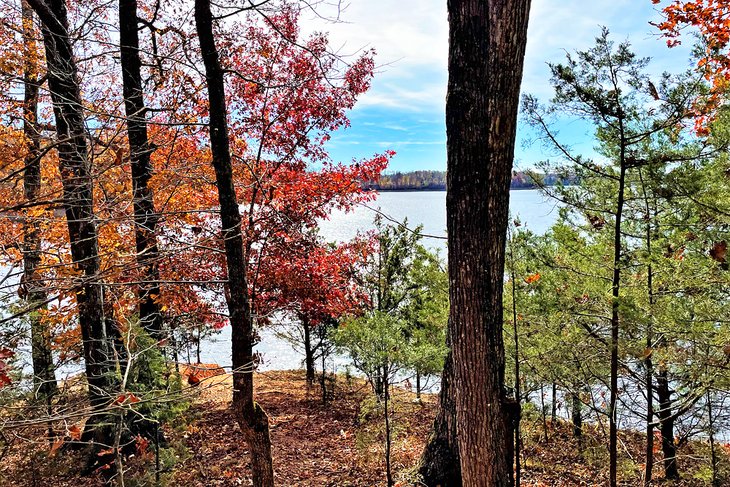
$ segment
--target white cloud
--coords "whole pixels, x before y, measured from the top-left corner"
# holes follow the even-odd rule
[[[417,111],[442,112],[445,101],[445,93],[448,34],[446,4],[443,0],[364,0],[351,2],[341,13],[342,23],[327,23],[311,15],[302,18],[304,31],[319,30],[330,32],[331,44],[347,54],[365,48],[374,48],[378,51],[377,61],[381,68],[370,92],[361,99],[360,107],[376,106]],[[659,70],[676,68],[679,53],[668,51],[654,29],[648,22],[659,18],[649,0],[566,0],[558,2],[551,0],[534,0],[531,13],[523,86],[523,90],[544,97],[549,96],[547,61],[561,61],[566,50],[584,49],[592,45],[601,25],[609,26],[617,42],[629,38],[640,55],[657,54]],[[322,16],[334,16],[333,7],[319,6]]]
[[[320,30],[329,32],[333,46],[343,46],[344,52],[365,48],[375,48],[378,53],[378,62],[382,65],[394,63],[397,70],[405,65],[419,64],[426,66],[445,66],[447,51],[446,3],[442,1],[430,0],[405,0],[397,1],[381,0],[359,1],[349,3],[340,13],[341,23],[325,23],[311,15],[302,19],[306,30]],[[322,16],[333,17],[337,11],[333,6],[320,5],[319,12]]]

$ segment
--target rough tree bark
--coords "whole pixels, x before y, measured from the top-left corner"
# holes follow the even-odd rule
[[[160,294],[158,261],[159,255],[156,234],[157,215],[154,208],[153,193],[148,184],[153,172],[150,156],[153,150],[148,139],[146,116],[146,109],[144,104],[139,47],[137,0],[119,0],[120,48],[124,101],[127,120],[133,190],[133,207],[135,227],[136,258],[140,273],[140,284],[137,290],[140,325],[154,338],[158,340],[162,339],[162,316],[156,299]]]
[[[502,336],[502,295],[510,182],[514,151],[517,114],[526,40],[530,0],[449,0],[449,75],[446,108],[447,152],[447,218],[450,307],[449,331],[452,345],[458,440],[463,486],[511,486],[512,462],[507,460],[512,440],[508,418],[508,406],[504,388],[504,346]]]
[[[205,68],[209,102],[209,117],[211,148],[219,199],[222,230],[222,237],[224,241],[228,279],[228,290],[226,296],[232,333],[233,397],[233,410],[251,452],[253,484],[258,487],[270,487],[274,485],[268,417],[265,412],[253,399],[253,379],[254,359],[253,355],[254,333],[249,300],[243,241],[241,230],[241,218],[235,192],[228,135],[227,112],[223,74],[213,32],[213,19],[209,0],[195,0],[195,21]]]
[[[450,352],[446,358],[441,380],[441,387],[439,395],[439,407],[432,432],[421,458],[419,471],[423,484],[429,487],[445,486],[452,487],[461,487],[461,475],[459,455],[456,432],[456,407],[452,384],[453,380],[453,363],[452,356]]]
[[[63,203],[66,217],[73,263],[79,275],[75,290],[83,346],[89,397],[92,409],[98,411],[104,408],[109,399],[113,381],[112,359],[109,347],[104,309],[103,284],[99,275],[100,265],[97,231],[93,206],[93,186],[77,69],[68,29],[67,12],[64,0],[27,0],[41,21],[48,71],[48,84],[52,100],[57,133],[56,144],[63,187]],[[111,444],[111,428],[97,427],[103,419],[102,414],[92,414],[86,424],[85,439],[92,439],[98,446]]]
[[[47,294],[41,278],[37,273],[37,269],[41,262],[41,238],[39,221],[31,217],[25,217],[23,232],[23,275],[21,279],[22,294],[30,309],[31,347],[34,378],[34,387],[39,397],[48,401],[58,391],[51,348],[51,337],[49,328],[41,321],[36,311],[46,307]],[[22,6],[23,39],[24,45],[24,63],[23,82],[24,88],[23,129],[27,150],[24,160],[23,182],[25,200],[31,204],[39,198],[41,187],[41,152],[40,129],[38,125],[39,67],[33,10],[24,0]]]

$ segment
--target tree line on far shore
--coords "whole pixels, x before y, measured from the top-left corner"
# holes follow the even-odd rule
[[[429,190],[433,191],[446,190],[446,171],[418,170],[419,171],[399,172],[387,174],[381,174],[377,181],[371,181],[364,184],[365,189],[372,189],[380,191]],[[534,189],[545,186],[570,185],[577,183],[576,175],[566,172],[557,172],[543,173],[532,171],[512,171],[511,189]]]

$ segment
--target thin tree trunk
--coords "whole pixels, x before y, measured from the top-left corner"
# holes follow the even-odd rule
[[[75,291],[83,346],[89,397],[92,409],[98,411],[104,408],[111,394],[113,360],[107,337],[107,327],[104,310],[103,285],[99,276],[100,264],[97,233],[93,204],[93,187],[77,69],[69,35],[65,0],[27,0],[41,21],[48,69],[48,84],[52,99],[58,140],[57,146],[63,189],[63,201],[66,217],[73,263],[80,275]],[[102,414],[91,415],[86,424],[85,439],[93,439],[98,444],[111,445],[111,427],[97,427],[103,420]]]
[[[582,404],[578,393],[572,393],[572,403],[571,412],[573,427],[573,437],[579,440],[582,436]]]
[[[557,417],[557,384],[553,381],[551,392],[552,390],[551,399],[551,423],[555,424]]]
[[[517,302],[516,282],[514,248],[514,243],[513,236],[511,236],[509,244],[510,272],[511,290],[512,312],[514,351],[514,398],[517,405],[521,407],[521,393],[519,351],[519,346]],[[514,450],[515,454],[514,463],[514,478],[515,486],[519,487],[521,482],[521,463],[520,459],[521,445],[521,418],[519,413],[514,424]]]
[[[201,353],[202,327],[198,326],[197,330],[198,332],[196,342],[196,360],[198,364],[202,363],[201,358]]]
[[[419,371],[417,370],[415,375],[416,385],[416,397],[420,402],[421,396],[421,375]]]
[[[303,326],[304,341],[305,357],[306,379],[308,386],[312,386],[315,379],[315,364],[314,366],[315,359],[311,339],[311,330],[309,320],[304,316],[300,316],[302,328]]]
[[[377,367],[373,382],[373,386],[376,396],[382,398],[384,391],[384,382],[383,378],[382,367]]]
[[[456,407],[452,384],[453,378],[453,366],[452,355],[450,351],[446,358],[441,380],[441,388],[439,394],[439,408],[434,423],[433,431],[421,457],[419,472],[422,478],[422,483],[428,487],[446,486],[462,487],[459,454],[456,430]]]
[[[646,410],[646,433],[644,484],[647,486],[651,485],[652,481],[654,462],[654,427],[653,423],[654,409],[653,401],[654,397],[653,384],[653,364],[652,360],[654,305],[653,278],[653,268],[650,262],[647,266],[647,292],[649,308],[649,318],[647,325],[645,348],[644,356],[646,397],[647,397]],[[652,246],[651,212],[641,169],[639,175],[642,186],[645,206],[646,229],[645,236],[647,254],[651,260]]]
[[[124,425],[124,412],[123,410],[118,413],[115,423],[115,428],[113,448],[114,456],[114,466],[113,477],[117,486],[118,487],[124,487],[124,473],[123,454],[121,446],[122,433]]]
[[[385,454],[386,460],[386,475],[387,487],[392,487],[394,484],[392,473],[391,460],[391,432],[389,410],[389,383],[387,375],[384,379],[385,394],[384,395],[384,413],[386,433],[386,450]]]
[[[322,369],[321,380],[321,384],[322,404],[325,405],[327,404],[327,398],[326,375],[326,356],[323,354],[321,354],[321,363]]]
[[[718,474],[718,457],[715,445],[715,440],[714,423],[712,401],[711,394],[708,388],[706,394],[708,417],[708,422],[709,432],[708,430],[711,458],[712,481],[711,482],[712,487],[720,487],[720,480]]]
[[[521,412],[520,403],[511,397],[505,397],[505,415],[504,420],[508,435],[505,447],[505,456],[504,460],[508,467],[509,481],[510,485],[515,485],[514,471],[513,466],[515,462],[515,436],[519,422]]]
[[[162,340],[162,317],[158,301],[160,294],[158,261],[159,253],[156,237],[157,216],[154,208],[153,193],[148,184],[153,172],[150,156],[153,150],[149,143],[142,83],[138,28],[137,0],[119,0],[120,42],[120,58],[122,70],[124,101],[127,121],[133,191],[133,205],[135,228],[136,258],[140,276],[140,283],[137,290],[140,325],[156,340]]]
[[[540,389],[541,413],[545,442],[547,443],[549,439],[547,419],[547,409],[545,405],[545,399],[544,384],[541,384]]]
[[[618,440],[617,419],[618,369],[619,361],[618,356],[620,323],[619,310],[622,248],[621,243],[621,229],[624,204],[625,178],[626,180],[625,145],[622,119],[619,119],[620,131],[620,170],[615,219],[614,236],[613,274],[612,283],[612,301],[610,355],[610,389],[609,412],[609,461],[610,465],[609,482],[611,487],[617,487],[617,452]]]
[[[645,480],[645,485],[650,485],[652,481],[654,462],[654,427],[653,423],[654,409],[653,401],[654,397],[653,376],[653,365],[651,355],[652,338],[651,325],[647,328],[646,346],[647,348],[645,361],[645,382],[647,399],[646,410],[647,419],[646,420],[646,435],[645,458],[645,470],[644,474]]]
[[[274,483],[268,417],[264,410],[253,400],[253,377],[254,359],[253,355],[254,331],[248,295],[247,268],[241,230],[241,218],[234,188],[231,159],[228,136],[227,111],[224,87],[223,71],[221,67],[213,33],[213,20],[209,0],[195,0],[195,20],[205,68],[209,102],[210,132],[211,148],[219,198],[222,232],[225,249],[228,280],[228,290],[226,296],[232,333],[233,409],[251,453],[253,484],[258,487],[272,487]]]
[[[668,375],[666,370],[661,367],[657,377],[657,395],[659,403],[659,410],[657,414],[660,422],[660,430],[662,439],[663,463],[665,478],[673,480],[679,479],[679,474],[676,456],[676,446],[674,442],[674,418],[672,414],[672,401],[671,396],[672,392],[669,385]]]
[[[51,348],[51,336],[49,328],[41,321],[38,311],[46,308],[47,296],[41,276],[36,271],[41,262],[41,237],[39,220],[26,215],[23,231],[23,274],[21,281],[24,297],[31,311],[29,317],[31,332],[31,347],[34,377],[34,387],[39,397],[47,401],[58,392]],[[24,107],[23,129],[27,151],[24,160],[24,171],[23,175],[24,195],[27,202],[31,203],[39,198],[41,187],[41,169],[40,130],[38,126],[39,66],[33,11],[27,3],[22,1],[22,14],[24,50]]]
[[[446,109],[447,151],[447,218],[450,307],[449,331],[452,345],[458,438],[463,486],[509,486],[513,462],[506,459],[513,438],[508,428],[504,382],[504,347],[502,335],[502,295],[510,182],[514,150],[519,93],[522,74],[530,0],[484,2],[480,0],[448,0],[447,5],[449,16],[449,76]]]

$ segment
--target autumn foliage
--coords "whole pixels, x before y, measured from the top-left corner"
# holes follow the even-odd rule
[[[0,64],[0,266],[9,270],[0,297],[10,313],[0,334],[0,388],[13,384],[14,362],[28,327],[32,336],[33,384],[48,416],[53,413],[57,396],[55,367],[84,361],[87,398],[93,410],[78,435],[53,439],[52,455],[68,440],[90,444],[89,466],[109,478],[122,473],[122,449],[158,442],[158,426],[149,421],[176,407],[168,396],[207,378],[198,372],[176,377],[178,355],[194,331],[217,330],[234,322],[232,361],[235,378],[250,376],[256,361],[250,350],[258,339],[257,329],[287,314],[305,317],[312,326],[360,312],[368,298],[357,284],[358,269],[373,250],[371,234],[345,243],[327,243],[318,234],[318,224],[335,210],[347,211],[376,197],[362,183],[378,179],[394,152],[388,151],[360,160],[332,161],[326,148],[332,132],[349,127],[347,113],[370,87],[375,65],[372,50],[347,59],[334,53],[324,33],[300,34],[298,6],[293,3],[247,7],[230,17],[208,19],[221,67],[229,150],[225,181],[219,175],[220,144],[210,111],[211,78],[197,67],[209,61],[198,16],[201,1],[195,4],[196,23],[190,22],[192,4],[133,1],[80,4],[34,0],[1,10]],[[230,232],[224,217],[234,212],[242,257],[232,266]],[[229,307],[233,293],[249,295],[244,312]],[[38,375],[41,353],[46,357],[48,375]],[[64,132],[70,119],[74,122],[73,139]],[[259,405],[250,410],[264,417]],[[83,237],[73,226],[86,228]]]
[[[297,8],[287,6],[263,17],[255,12],[220,26],[218,34],[225,66],[236,192],[241,205],[246,253],[253,270],[249,293],[256,313],[263,318],[297,307],[320,315],[329,300],[337,306],[327,312],[335,314],[356,308],[359,295],[350,288],[347,272],[368,248],[366,241],[330,247],[313,235],[319,222],[334,209],[348,209],[375,196],[362,189],[361,182],[376,179],[392,155],[390,151],[362,161],[331,161],[325,147],[331,132],[349,126],[346,113],[369,87],[374,67],[372,51],[347,61],[331,53],[326,35],[317,33],[305,39],[299,32]],[[186,60],[199,58],[193,28],[181,22],[179,9],[140,4],[142,16],[155,24],[151,32],[142,31],[143,57],[148,63],[146,104],[152,109],[148,117],[153,174],[149,184],[154,193],[158,221],[160,295],[155,297],[162,312],[167,333],[202,324],[215,328],[225,326],[222,244],[216,213],[218,204],[206,133],[200,128],[207,118],[200,73],[188,66]],[[76,322],[75,285],[78,275],[72,268],[61,198],[62,185],[52,141],[53,114],[47,107],[40,114],[44,148],[41,191],[35,201],[26,201],[17,187],[22,176],[26,150],[22,130],[22,100],[14,96],[25,57],[32,56],[41,72],[46,70],[41,42],[30,53],[9,30],[3,30],[4,41],[0,59],[4,94],[0,178],[2,264],[21,269],[23,221],[39,221],[43,245],[52,251],[43,253],[36,279],[49,283],[49,303],[38,312],[52,332],[54,346],[64,361],[80,358],[80,336]],[[92,32],[77,43],[90,60],[81,62],[83,91],[94,129],[90,144],[94,178],[94,208],[98,221],[101,266],[100,277],[106,284],[106,304],[116,323],[125,329],[131,325],[138,305],[135,290],[142,278],[135,257],[132,221],[130,163],[114,53],[100,46],[114,41],[103,21],[115,19],[111,6],[72,6],[71,21],[81,23]],[[19,10],[3,12],[4,21],[18,31],[22,23]],[[288,273],[296,273],[308,288],[296,287]],[[46,107],[50,100],[41,94]]]
[[[714,119],[714,113],[724,100],[730,86],[730,3],[726,0],[700,0],[688,1],[674,0],[664,7],[662,12],[665,16],[665,20],[655,25],[667,40],[667,46],[671,48],[679,45],[686,27],[694,27],[699,33],[703,42],[704,53],[698,58],[698,68],[712,87],[709,95],[695,105],[696,113],[696,131],[698,135],[705,136],[709,134],[707,123]],[[654,5],[662,4],[662,0],[651,0]]]

